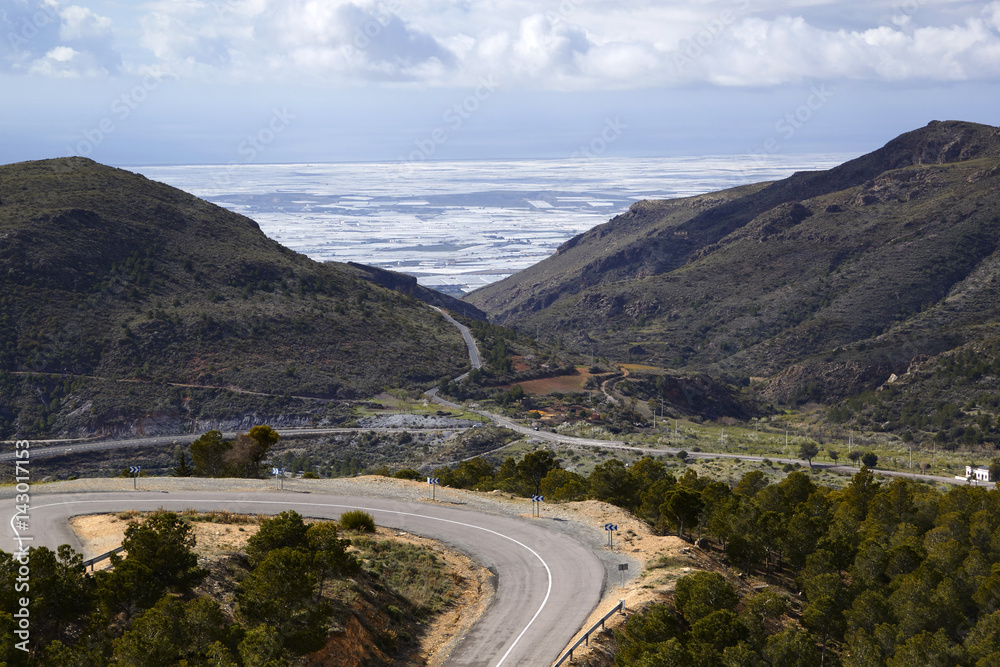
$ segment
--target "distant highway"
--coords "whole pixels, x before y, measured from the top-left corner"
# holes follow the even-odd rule
[[[632,452],[648,455],[675,455],[682,450],[678,448],[646,448],[627,445],[624,441],[588,439],[530,428],[501,415],[481,410],[472,411],[491,420],[499,425],[531,438],[562,445],[605,449]],[[806,461],[802,459],[706,452],[688,452],[688,458],[724,458],[755,462],[762,462],[765,458],[773,462],[783,464],[797,464],[834,472],[853,474],[858,470],[851,466],[826,464]],[[942,477],[909,472],[874,469],[874,473],[889,476],[907,478],[938,483],[957,484],[970,484],[967,480],[954,477]],[[453,409],[464,410],[469,408],[440,398],[438,388],[425,392],[429,399],[439,404]],[[982,485],[988,488],[995,488],[996,483],[974,482],[972,484]],[[448,317],[448,319],[463,330],[463,337],[469,329]],[[616,401],[604,388],[606,382],[600,387],[610,401]],[[610,380],[616,380],[628,375],[626,370],[624,375]]]
[[[435,310],[441,314],[447,321],[459,329],[466,344],[470,359],[471,366],[476,369],[480,369],[482,367],[480,355],[477,344],[469,328],[460,323],[443,310],[435,306],[430,306]]]
[[[110,440],[53,441],[61,444],[44,445],[44,441],[31,441],[32,458],[43,458],[92,451],[99,451],[133,447],[143,447],[163,445],[189,444],[200,437],[199,433],[162,436],[149,436]],[[406,431],[421,432],[443,430],[451,430],[447,427],[413,428],[371,427],[356,427],[354,428],[296,428],[274,429],[283,437],[343,434],[362,432],[385,432],[398,433]],[[0,454],[0,461],[12,460],[14,456],[13,450]],[[240,433],[233,431],[227,431],[223,433],[223,438],[236,438]]]

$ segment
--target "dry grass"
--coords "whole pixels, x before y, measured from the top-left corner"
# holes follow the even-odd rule
[[[586,368],[577,368],[574,374],[517,382],[525,392],[532,395],[545,395],[555,393],[568,393],[585,391],[584,385],[591,375]]]

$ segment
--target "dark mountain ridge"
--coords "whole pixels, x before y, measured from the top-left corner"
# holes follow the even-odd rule
[[[252,414],[298,414],[303,420],[319,419],[335,400],[369,396],[387,387],[429,384],[468,366],[462,338],[439,315],[417,299],[377,285],[347,265],[315,262],[267,238],[254,221],[142,176],[79,158],[11,164],[0,168],[0,429],[5,434],[132,432],[153,421],[167,428]]]
[[[506,279],[475,291],[465,299],[490,313],[493,320],[504,320],[522,311],[536,311],[554,302],[556,297],[611,280],[624,280],[668,273],[695,258],[698,252],[746,225],[759,216],[779,206],[859,186],[888,171],[919,165],[942,164],[1000,156],[1000,139],[995,128],[967,123],[934,121],[925,128],[902,135],[876,151],[824,172],[800,172],[782,181],[749,185],[686,199],[637,202],[629,211],[565,242],[553,257]],[[562,281],[553,278],[561,273]]]
[[[990,126],[951,121],[937,122],[894,139],[880,149],[827,171],[798,173],[782,181],[750,185],[685,199],[638,202],[626,213],[567,242],[553,257],[469,295],[467,300],[486,311],[494,321],[585,343],[599,354],[734,379],[752,378],[772,400],[836,399],[881,386],[894,374],[902,376],[912,364],[996,336],[1000,315],[1000,130]]]

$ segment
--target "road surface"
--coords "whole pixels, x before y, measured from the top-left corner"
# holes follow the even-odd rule
[[[552,527],[552,522],[490,515],[433,504],[383,498],[279,492],[206,492],[200,491],[140,492],[124,493],[34,494],[30,517],[34,545],[54,548],[65,542],[82,552],[82,546],[67,522],[73,515],[164,508],[178,511],[188,509],[274,514],[290,509],[308,517],[334,519],[348,509],[362,509],[372,514],[378,524],[440,541],[467,554],[496,574],[497,593],[492,604],[445,663],[450,666],[485,667],[552,664],[600,600],[606,569],[591,549]],[[4,521],[4,550],[12,550],[12,528]]]
[[[481,357],[475,340],[471,333],[470,329],[453,318],[442,309],[434,306],[430,306],[435,310],[441,314],[447,321],[459,329],[462,335],[467,347],[470,359],[471,366],[476,369],[482,368]]]
[[[54,444],[45,445],[45,441],[31,440],[32,458],[41,458],[92,451],[106,450],[133,447],[181,444],[190,444],[200,437],[202,433],[161,436],[148,436],[111,440],[99,440],[85,439],[70,441],[50,441]],[[439,431],[460,429],[464,427],[450,427],[406,428],[382,427],[328,428],[276,428],[276,432],[283,437],[308,436],[370,432],[385,432],[390,433]],[[6,461],[15,459],[13,441],[7,441],[4,449],[10,450],[0,454],[0,461]],[[235,439],[241,432],[227,431],[222,433],[225,439]]]

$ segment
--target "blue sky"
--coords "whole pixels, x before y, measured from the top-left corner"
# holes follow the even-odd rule
[[[0,0],[0,88],[3,92],[0,163],[78,154],[116,165],[206,163],[213,164],[599,156],[661,156],[756,153],[863,153],[931,120],[961,119],[997,125],[1000,72],[1000,1],[938,0],[801,1],[735,0],[684,2],[641,0],[425,0],[370,2],[330,0],[167,0],[163,2]]]

